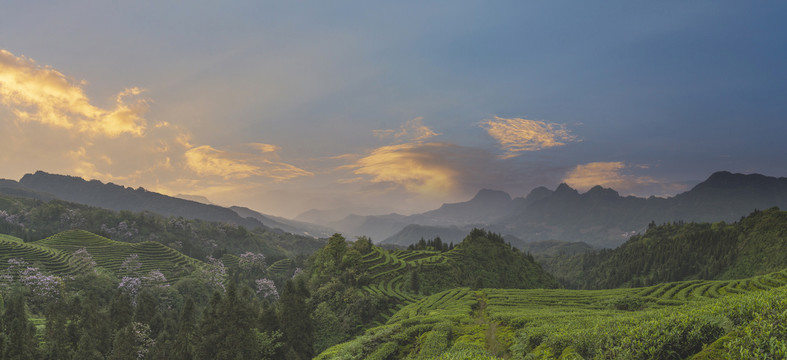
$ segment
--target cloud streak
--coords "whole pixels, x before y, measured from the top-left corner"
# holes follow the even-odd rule
[[[494,119],[485,121],[480,125],[487,130],[489,135],[495,139],[506,152],[502,157],[507,158],[518,156],[521,152],[534,151],[553,147],[562,146],[569,142],[578,141],[578,138],[569,132],[564,125],[520,118],[508,118],[494,117]]]
[[[114,108],[106,109],[92,105],[89,99],[82,88],[85,82],[76,82],[54,69],[37,65],[34,60],[21,56],[17,56],[6,50],[0,48],[0,101],[11,110],[17,120],[25,122],[37,122],[58,128],[73,129],[83,134],[115,137],[125,134],[140,136],[144,134],[147,124],[143,116],[148,109],[148,100],[135,98],[144,91],[135,87],[126,89],[116,95]]]
[[[630,166],[623,162],[592,162],[585,164],[578,165],[566,173],[563,182],[580,191],[586,191],[597,185],[614,189],[625,194],[644,196],[655,194],[667,196],[687,189],[685,185],[674,183],[661,179],[657,179],[647,176],[640,176],[630,173],[638,169],[647,169],[647,166]]]
[[[392,139],[396,142],[422,141],[442,134],[440,134],[435,132],[431,129],[423,124],[423,117],[417,117],[402,124],[399,130],[392,129],[374,130],[372,134],[382,140]]]
[[[283,181],[304,176],[312,176],[313,173],[286,163],[272,161],[252,154],[233,152],[217,149],[207,145],[192,148],[185,152],[186,166],[200,176],[214,176],[229,180],[244,179],[257,176],[271,179],[275,181]]]

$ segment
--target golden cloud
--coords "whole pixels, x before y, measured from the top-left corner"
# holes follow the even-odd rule
[[[253,148],[257,150],[262,153],[271,153],[279,151],[281,148],[278,146],[269,144],[259,143],[249,143],[248,146]]]
[[[456,146],[450,144],[442,143],[408,143],[404,144],[386,146],[375,149],[368,155],[358,160],[354,164],[349,166],[356,175],[366,175],[371,176],[370,182],[392,184],[403,187],[408,191],[428,195],[444,195],[454,190],[458,173],[445,158],[445,152]]]
[[[18,120],[28,122],[37,122],[50,126],[75,130],[84,134],[116,137],[125,133],[137,136],[142,136],[146,128],[146,121],[142,116],[148,109],[148,102],[142,98],[128,103],[127,98],[140,95],[143,91],[137,87],[126,89],[115,97],[115,108],[105,109],[92,105],[82,88],[85,82],[76,82],[54,69],[37,65],[34,60],[22,56],[18,57],[6,50],[0,48],[0,101],[9,108]]]
[[[200,176],[217,176],[226,180],[237,179],[243,179],[251,177],[265,177],[278,181],[282,181],[304,176],[312,176],[313,173],[285,163],[272,161],[249,154],[225,151],[206,145],[190,149],[185,152],[186,166]]]
[[[439,135],[441,134],[435,132],[431,129],[423,124],[423,117],[417,117],[402,124],[399,130],[388,129],[380,130],[373,130],[373,135],[381,139],[387,139],[391,138],[396,141],[422,141]]]
[[[563,182],[580,191],[585,191],[597,185],[625,192],[631,191],[635,189],[656,184],[660,184],[661,182],[650,177],[627,175],[621,172],[628,167],[622,162],[593,162],[582,165],[577,165],[575,168],[568,172]]]
[[[577,141],[577,137],[570,134],[564,125],[540,121],[517,118],[505,119],[507,118],[494,117],[494,119],[485,121],[481,125],[487,130],[488,134],[498,141],[501,146],[507,153],[501,157],[505,158],[516,157],[520,152],[527,151],[535,151],[547,148],[565,145],[568,142]]]

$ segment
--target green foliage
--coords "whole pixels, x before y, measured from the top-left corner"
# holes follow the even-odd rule
[[[421,359],[495,359],[498,355],[516,359],[651,358],[687,358],[696,354],[699,358],[781,358],[787,329],[787,291],[786,270],[740,281],[696,281],[669,283],[647,288],[604,290],[516,289],[487,289],[472,291],[467,288],[458,288],[428,296],[403,307],[389,318],[386,325],[367,330],[364,334],[342,344],[330,348],[318,355],[318,359],[362,359],[373,354],[386,354],[392,358]],[[718,289],[715,297],[708,294],[711,288]]]
[[[685,223],[681,222],[650,226],[644,235],[636,235],[618,248],[611,250],[604,250],[572,256],[543,257],[539,259],[547,270],[555,274],[566,287],[588,289],[647,286],[667,282],[701,279],[727,279],[751,277],[787,268],[787,257],[773,255],[787,253],[787,244],[783,240],[787,233],[787,212],[773,208],[765,211],[757,211],[735,223]]]
[[[2,317],[3,330],[6,335],[2,353],[3,359],[14,360],[20,360],[33,359],[40,356],[38,350],[35,327],[29,319],[25,307],[25,299],[24,294],[20,291],[15,291],[7,298],[4,311]]]
[[[44,201],[12,197],[0,194],[0,210],[4,216],[0,217],[0,233],[10,235],[28,242],[44,239],[67,230],[83,230],[122,242],[139,243],[147,241],[160,243],[181,252],[185,255],[197,259],[204,259],[215,252],[241,253],[248,251],[263,253],[271,260],[277,260],[302,254],[311,254],[324,244],[323,240],[260,228],[249,230],[242,226],[169,216],[164,216],[145,211],[134,213],[127,211],[114,211],[56,200]],[[4,245],[0,242],[0,251]]]

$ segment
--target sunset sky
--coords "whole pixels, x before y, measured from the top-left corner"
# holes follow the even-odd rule
[[[220,205],[240,205],[271,214],[292,217],[312,208],[363,213],[419,212],[471,198],[480,188],[500,189],[521,197],[538,185],[553,188],[563,181],[583,192],[596,183],[624,194],[668,196],[684,191],[719,170],[787,177],[787,4],[779,2],[707,1],[536,1],[387,1],[21,1],[1,5],[0,27],[0,178],[18,179],[37,170],[77,176],[165,193],[201,195]]]

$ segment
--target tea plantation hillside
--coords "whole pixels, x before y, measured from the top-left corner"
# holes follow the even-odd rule
[[[388,251],[373,245],[368,238],[361,238],[354,242],[348,242],[338,233],[328,240],[328,244],[311,258],[309,264],[311,297],[312,305],[324,320],[334,319],[351,319],[339,323],[331,321],[324,329],[316,331],[315,350],[322,351],[327,347],[360,334],[371,324],[380,325],[386,322],[394,313],[425,297],[438,292],[461,287],[479,287],[483,284],[501,288],[557,288],[557,282],[532,260],[532,256],[506,244],[498,234],[475,229],[459,244],[449,250],[445,247],[414,250],[398,250]]]
[[[0,194],[0,234],[8,234],[22,239],[26,242],[41,240],[67,230],[80,229],[121,242],[140,243],[147,241],[156,242],[177,250],[190,257],[204,261],[209,255],[217,258],[226,253],[240,254],[248,251],[265,254],[267,258],[276,260],[309,255],[324,245],[324,240],[285,233],[262,227],[248,228],[230,223],[220,223],[201,220],[191,220],[180,217],[164,216],[146,211],[135,213],[128,211],[115,211],[57,200],[42,201],[35,199],[14,197]]]
[[[645,286],[666,282],[685,280],[746,278],[787,268],[787,237],[787,212],[773,208],[763,211],[756,211],[734,223],[672,223],[660,225],[651,224],[645,234],[636,235],[617,249],[591,252],[573,256],[540,257],[539,260],[546,269],[556,275],[566,287],[592,289]]]
[[[58,250],[50,247],[29,243],[24,243],[21,239],[8,235],[0,235],[0,264],[5,265],[11,259],[16,259],[23,260],[28,263],[38,266],[43,270],[50,273],[56,273],[65,275],[77,273],[81,270],[80,266],[71,261],[71,253]]]
[[[97,266],[118,274],[122,273],[121,267],[126,259],[134,255],[139,264],[136,270],[141,273],[147,273],[154,270],[161,271],[169,281],[173,281],[190,273],[202,265],[200,261],[190,258],[175,250],[156,242],[127,243],[115,241],[81,230],[71,230],[31,243],[31,245],[55,250],[61,253],[72,254],[83,247],[93,258]]]
[[[654,287],[605,290],[571,290],[481,289],[457,288],[423,298],[402,308],[384,324],[369,330],[352,340],[332,347],[319,354],[316,359],[496,359],[500,358],[533,359],[615,358],[626,359],[653,358],[657,359],[698,357],[703,358],[749,358],[766,353],[778,358],[785,355],[787,330],[783,325],[787,319],[787,270],[749,279],[724,281],[694,281],[662,284]]]

